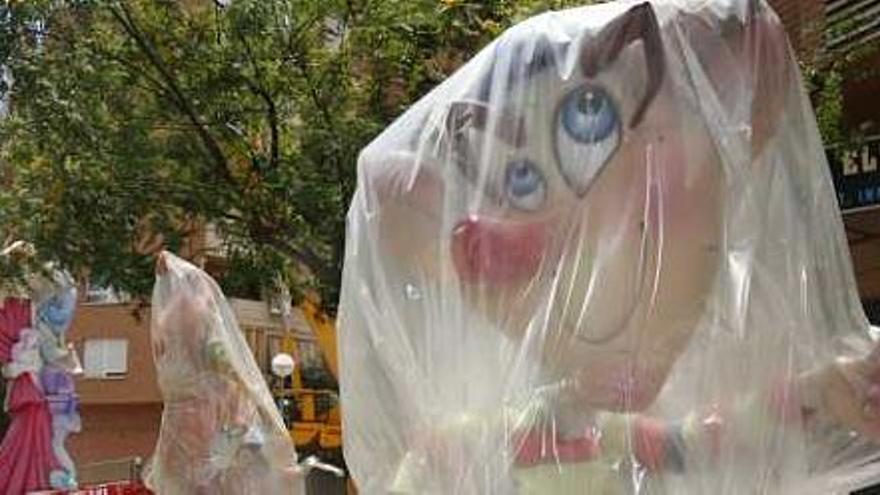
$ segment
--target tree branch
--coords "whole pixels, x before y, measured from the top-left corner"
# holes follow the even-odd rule
[[[253,81],[246,77],[242,76],[245,82],[251,90],[253,92],[262,98],[266,106],[266,116],[270,131],[270,166],[274,168],[279,167],[279,143],[280,137],[277,107],[272,96],[260,82],[263,80],[263,74],[248,42],[245,36],[236,29],[236,34],[243,45],[248,58],[257,78],[257,81]]]
[[[121,10],[118,10],[112,6],[109,7],[110,12],[125,31],[135,42],[164,81],[175,105],[183,112],[194,126],[210,157],[224,178],[231,184],[236,184],[231,174],[228,162],[220,146],[212,136],[179,86],[175,77],[165,65],[161,57],[151,45],[144,34],[137,28],[132,15],[125,2],[117,2]]]

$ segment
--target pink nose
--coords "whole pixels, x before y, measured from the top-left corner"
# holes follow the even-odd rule
[[[451,248],[455,267],[462,280],[473,283],[483,283],[491,285],[502,285],[524,281],[535,275],[545,255],[546,242],[543,224],[521,224],[497,221],[471,216],[457,225],[453,232]]]

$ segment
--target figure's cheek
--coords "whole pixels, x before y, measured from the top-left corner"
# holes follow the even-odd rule
[[[546,255],[547,247],[547,235],[545,223],[517,223],[496,221],[475,216],[471,216],[457,224],[453,232],[451,245],[453,261],[459,276],[464,282],[501,286],[525,281],[536,275]]]
[[[656,149],[657,162],[650,167],[646,175],[646,220],[653,235],[657,234],[662,230],[671,229],[676,231],[694,225],[704,226],[701,219],[717,210],[722,198],[718,195],[719,165],[717,157],[699,133],[694,133],[690,148],[678,139],[669,139],[665,145]]]

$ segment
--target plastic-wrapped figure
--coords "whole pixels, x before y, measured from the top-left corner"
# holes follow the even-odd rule
[[[152,490],[163,495],[271,493],[303,494],[294,447],[232,312],[215,282],[198,268],[168,253],[163,253],[159,259],[152,311],[152,340],[159,385],[164,401],[162,425],[147,483]]]
[[[78,360],[72,347],[66,343],[65,336],[72,322],[76,308],[77,292],[73,280],[63,272],[47,267],[48,276],[32,276],[26,291],[31,299],[7,298],[0,307],[0,359],[4,376],[9,382],[4,406],[12,418],[12,422],[0,448],[0,494],[19,494],[42,489],[75,489],[77,485],[76,468],[64,445],[69,434],[80,431],[81,426],[72,374],[77,371]]]
[[[539,16],[512,28],[407,112],[361,153],[359,186],[351,207],[340,322],[346,460],[362,493],[475,494],[834,493],[875,473],[880,435],[880,366],[857,295],[836,202],[814,117],[780,21],[762,0],[621,1]]]

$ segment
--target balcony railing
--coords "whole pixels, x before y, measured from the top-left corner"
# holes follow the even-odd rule
[[[871,41],[880,39],[880,0],[825,0],[825,13],[827,30],[826,47],[830,50],[835,50],[856,48]]]

